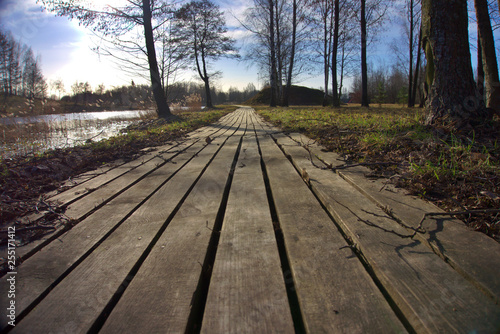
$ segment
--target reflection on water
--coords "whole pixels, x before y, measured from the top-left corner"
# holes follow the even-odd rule
[[[140,118],[144,115],[153,111],[145,110],[129,110],[127,111],[113,111],[91,112],[61,114],[55,114],[21,117],[12,117],[0,118],[0,123],[5,125],[16,124],[24,124],[40,122],[70,122],[79,121],[77,122],[88,120],[88,121],[118,119],[125,119],[132,120]]]
[[[1,158],[8,158],[16,155],[37,154],[49,149],[70,147],[82,144],[89,140],[96,141],[109,138],[117,134],[135,120],[154,117],[155,113],[151,111],[108,111],[104,112],[92,112],[35,116],[29,117],[0,118],[0,125],[3,135],[0,145],[2,151]]]

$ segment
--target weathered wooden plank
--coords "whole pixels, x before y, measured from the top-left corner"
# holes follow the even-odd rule
[[[226,131],[231,130],[235,123],[241,121],[242,115],[239,113],[233,113],[227,118],[228,124],[217,124],[212,127],[205,127],[195,135],[192,135],[191,141],[186,141],[170,149],[165,150],[159,149],[154,150],[154,152],[135,160],[121,166],[116,171],[112,171],[107,175],[101,175],[96,178],[58,195],[52,199],[61,205],[70,203],[74,203],[65,214],[69,218],[76,220],[80,220],[83,216],[88,214],[93,211],[97,207],[131,186],[149,173],[163,164],[168,160],[181,154],[187,154],[183,151],[197,143],[201,139],[205,139],[209,134],[215,139],[216,135],[220,135]],[[43,247],[47,242],[64,229],[64,226],[59,226],[57,230],[41,239],[24,246],[17,249],[17,255],[22,261]],[[29,219],[35,220],[42,217],[46,212],[31,216]],[[96,189],[98,190],[89,197],[84,197]],[[205,141],[199,142],[204,145]],[[118,170],[124,168],[123,172]],[[178,159],[173,163],[178,163]],[[155,158],[150,159],[151,155]]]
[[[74,187],[58,194],[50,198],[50,200],[59,203],[60,205],[64,205],[84,196],[97,188],[104,186],[110,182],[129,172],[155,158],[163,152],[173,148],[173,145],[166,145],[139,158],[118,166],[104,173]]]
[[[23,263],[18,271],[18,293],[16,297],[17,309],[19,313],[27,307],[42,293],[48,290],[55,281],[89,251],[129,214],[157,188],[179,169],[194,155],[198,153],[207,144],[201,142],[187,150],[186,154],[175,159],[177,164],[166,164],[117,197],[93,214],[51,243],[44,249]],[[7,291],[8,287],[5,281],[0,281],[0,291]],[[6,292],[0,298],[5,298]],[[179,198],[183,195],[178,193]]]
[[[456,270],[489,296],[498,304],[500,299],[500,244],[494,240],[481,233],[475,232],[467,228],[463,222],[447,217],[428,217],[424,224],[425,234],[419,234],[415,237],[428,245]],[[414,196],[410,196],[404,189],[394,187],[385,183],[385,179],[369,180],[365,177],[371,170],[361,166],[341,170],[337,173],[345,179],[380,207],[385,208],[406,225],[416,228],[426,212],[441,212],[443,211],[432,204]],[[309,149],[322,160],[334,167],[344,163],[336,153],[330,152],[321,152],[321,148],[315,144],[310,144]],[[290,134],[291,138],[297,142],[312,143],[307,137],[297,134]],[[483,256],[487,253],[491,256]]]
[[[43,250],[24,262],[19,270],[18,279],[19,292],[17,296],[17,304],[18,310],[23,310],[36,298],[52,284],[67,270],[75,263],[112,229],[118,224],[158,187],[174,173],[195,154],[202,148],[201,143],[199,147],[193,147],[183,156],[176,159],[177,164],[166,164],[132,187],[111,201],[103,207],[62,235],[55,241],[46,246]],[[0,291],[7,288],[2,281],[0,285]]]
[[[226,128],[221,122],[222,118],[215,124],[201,128],[190,134],[190,139],[182,141],[176,144],[168,144],[157,148],[153,148],[147,153],[139,158],[126,163],[120,161],[108,164],[92,172],[85,173],[75,178],[79,182],[66,182],[73,185],[68,190],[50,195],[49,201],[60,206],[67,205],[77,200],[82,198],[98,188],[107,186],[113,181],[139,166],[144,164],[155,158],[166,159],[174,153],[178,152],[185,149],[199,140],[204,139],[209,135],[214,136],[221,131],[230,128],[238,116],[236,112],[222,117],[227,120]],[[64,227],[60,225],[55,232],[48,235],[27,245],[17,248],[18,257],[22,258],[30,255],[41,247]],[[44,211],[27,216],[21,218],[21,221],[27,222],[39,220],[51,212]],[[75,220],[80,218],[71,217]]]
[[[416,332],[451,332],[468,333],[472,331],[494,333],[500,327],[500,307],[473,286],[419,241],[401,237],[396,234],[407,235],[408,231],[398,224],[347,182],[334,173],[314,167],[308,159],[310,155],[301,147],[284,135],[276,134],[275,136],[287,154],[291,156],[296,167],[300,170],[306,168],[313,190],[363,255],[376,276]]]
[[[203,266],[208,250],[210,241],[218,231],[214,231],[218,213],[221,205],[231,169],[243,130],[228,140],[190,194],[155,246],[105,323],[99,333],[185,333],[193,307],[198,307],[192,303],[201,293],[199,285],[203,274]]]
[[[155,148],[150,152],[134,160],[116,167],[105,173],[84,183],[78,185],[68,190],[51,197],[50,200],[62,204],[66,204],[74,201],[77,199],[82,197],[96,189],[106,186],[110,182],[116,179],[130,171],[158,157],[165,159],[168,159],[168,153],[175,153],[184,149],[207,136],[217,136],[221,131],[225,131],[237,120],[232,117],[238,117],[237,115],[233,115],[227,124],[217,124],[211,127],[204,127],[195,132],[190,135],[190,140],[183,141],[180,145],[174,145],[170,144]]]
[[[257,145],[254,136],[245,136],[243,143],[230,192],[208,294],[201,333],[290,333],[294,330],[282,272],[280,268],[280,261],[264,184]]]
[[[119,159],[114,161],[107,163],[95,169],[70,178],[62,183],[59,189],[54,190],[46,194],[49,199],[65,191],[90,180],[101,175],[105,174],[111,170],[120,166],[126,163],[123,159]]]
[[[79,332],[88,331],[116,292],[123,288],[123,284],[134,267],[148,251],[150,244],[164,228],[168,219],[197,178],[202,170],[210,160],[218,149],[218,145],[209,145],[203,150],[197,156],[141,206],[108,237],[80,264],[70,273],[13,329],[13,333],[23,333],[29,331],[41,333],[53,331],[55,326],[60,329],[70,327],[72,332]],[[225,138],[221,137],[214,140],[221,141]]]
[[[401,333],[406,331],[382,294],[322,207],[294,168],[269,136],[260,135],[259,139],[263,157],[266,167],[276,209],[283,235],[286,249],[306,331],[310,333],[365,333],[369,332],[388,333]]]

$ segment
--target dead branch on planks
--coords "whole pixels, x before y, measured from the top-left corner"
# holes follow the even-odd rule
[[[411,238],[413,238],[422,227],[423,224],[427,217],[442,216],[448,216],[463,215],[468,214],[489,213],[499,213],[500,209],[477,209],[473,210],[458,211],[452,212],[432,212],[424,213],[424,214]]]

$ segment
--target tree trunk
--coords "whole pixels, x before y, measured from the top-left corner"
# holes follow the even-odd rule
[[[206,108],[209,109],[213,109],[214,107],[212,103],[212,99],[211,94],[209,80],[210,78],[207,71],[205,52],[204,48],[202,48],[201,53],[202,62],[203,68],[203,72],[202,81],[203,79],[205,85],[206,99]]]
[[[275,7],[275,18],[274,23],[276,35],[275,34],[276,40],[276,57],[277,67],[276,74],[277,72],[276,81],[277,79],[276,86],[277,101],[281,106],[283,103],[283,80],[284,66],[283,62],[284,62],[282,50],[282,41],[281,28],[280,17],[279,4],[279,0],[274,1]]]
[[[413,82],[413,51],[414,53],[413,46],[414,21],[414,1],[412,0],[410,2],[410,15],[409,48],[409,61],[408,92],[408,107],[413,107],[414,103],[414,101],[412,104]]]
[[[428,96],[426,104],[428,112],[426,123],[431,124],[447,123],[459,127],[478,121],[485,116],[484,104],[478,93],[473,76],[468,36],[468,23],[467,0],[423,0],[422,5],[423,35],[423,44],[427,59],[427,65],[426,82],[428,86]]]
[[[287,83],[286,86],[283,99],[283,107],[289,107],[289,96],[291,87],[293,71],[295,55],[296,34],[297,26],[297,0],[293,0],[292,35],[292,43],[291,48],[290,63],[288,71]]]
[[[213,109],[214,107],[212,101],[210,87],[209,80],[207,77],[206,81],[204,81],[205,86],[206,100],[206,109]]]
[[[324,7],[323,20],[323,55],[324,85],[325,89],[324,94],[322,106],[325,107],[329,105],[329,93],[328,95],[329,88],[330,58],[332,42],[332,37],[331,28],[333,24],[334,15],[331,7],[330,6],[330,0],[323,0]]]
[[[482,49],[480,41],[479,30],[478,32],[478,36],[477,41],[478,39],[477,48],[477,85],[480,96],[484,96],[485,92],[484,91],[484,75],[485,77],[483,59],[482,53]]]
[[[493,34],[490,19],[487,0],[474,0],[475,5],[477,21],[478,24],[479,44],[481,44],[484,73],[484,90],[486,97],[486,106],[500,111],[500,88],[498,68]]]
[[[143,14],[145,38],[148,59],[151,82],[154,98],[157,105],[157,112],[159,117],[166,118],[172,116],[166,98],[165,92],[161,84],[161,80],[159,72],[155,49],[154,42],[152,24],[151,9],[149,0],[143,0]]]
[[[340,9],[339,0],[335,0],[334,11],[335,18],[333,39],[332,58],[331,64],[332,68],[332,103],[333,107],[339,107],[340,105],[338,90],[337,67],[337,57],[339,37],[339,27]]]
[[[270,107],[277,107],[276,94],[276,54],[275,50],[274,29],[274,5],[273,0],[269,0],[269,9],[270,15],[269,19],[270,19],[269,23],[270,37],[269,35],[270,41],[270,50],[271,55],[270,63],[271,61],[270,85],[271,90]]]
[[[366,53],[367,49],[367,39],[366,16],[366,9],[365,11],[366,0],[361,0],[361,68],[362,74],[361,72],[362,80],[362,100],[361,105],[365,107],[369,107],[368,96],[368,84],[367,63],[367,57]]]
[[[419,73],[421,58],[422,38],[422,28],[420,28],[419,37],[418,48],[417,53],[417,57],[414,76],[413,81],[411,94],[411,98],[409,107],[414,107],[415,105],[416,96],[418,83]]]

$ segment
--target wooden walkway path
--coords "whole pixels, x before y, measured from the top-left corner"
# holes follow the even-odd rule
[[[462,223],[444,216],[426,218],[425,233],[409,239],[413,231],[403,225],[416,227],[424,212],[437,211],[435,207],[383,185],[382,181],[367,181],[363,167],[331,170],[342,163],[334,153],[323,153],[321,148],[300,135],[284,135],[261,120],[251,108],[242,107],[213,124],[190,134],[187,140],[155,149],[138,160],[118,165],[52,198],[68,205],[66,215],[78,221],[72,228],[27,250],[17,249],[23,261],[15,275],[15,298],[8,297],[10,285],[5,276],[0,283],[0,301],[3,312],[15,300],[16,327],[9,326],[4,315],[0,321],[3,332],[20,333],[335,333],[500,333],[500,245],[484,235],[467,230]]]

